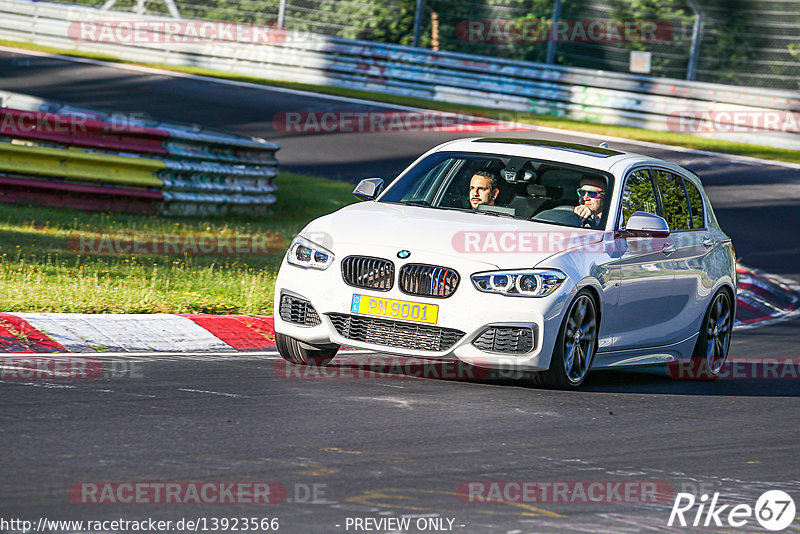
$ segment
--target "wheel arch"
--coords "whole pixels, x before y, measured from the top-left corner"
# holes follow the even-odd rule
[[[587,290],[591,294],[596,306],[598,328],[602,322],[603,308],[600,289],[599,288],[599,282],[594,279],[588,279],[575,286],[574,294],[569,302],[571,302],[580,291]]]
[[[721,291],[725,291],[728,295],[730,299],[733,312],[733,318],[735,322],[735,318],[738,304],[736,288],[732,286],[731,282],[726,281],[720,284],[719,284],[717,288],[710,294],[709,305],[715,296]]]

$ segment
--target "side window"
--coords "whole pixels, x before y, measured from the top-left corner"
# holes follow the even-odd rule
[[[622,226],[625,227],[631,215],[637,211],[641,211],[653,214],[657,214],[657,205],[654,188],[647,170],[639,170],[630,175],[626,182],[621,201],[622,205]]]
[[[704,213],[702,197],[697,187],[688,180],[684,180],[685,185],[689,201],[691,216],[692,228],[696,229],[705,228],[704,219]]]
[[[666,171],[660,170],[654,170],[653,173],[657,183],[661,196],[663,211],[663,216],[666,220],[671,231],[689,229],[691,225],[689,211],[689,207],[686,194],[681,177]]]

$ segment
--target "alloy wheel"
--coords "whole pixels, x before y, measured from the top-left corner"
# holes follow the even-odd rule
[[[713,375],[717,375],[720,371],[725,362],[728,350],[733,325],[732,310],[730,299],[727,293],[721,291],[712,302],[706,328],[706,362],[709,372]]]
[[[578,383],[582,381],[588,371],[595,347],[597,325],[594,301],[587,295],[581,295],[573,304],[568,317],[563,340],[564,344],[563,353],[564,372],[571,383]]]

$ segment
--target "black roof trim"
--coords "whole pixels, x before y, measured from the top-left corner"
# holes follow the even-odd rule
[[[476,139],[472,142],[517,144],[537,147],[550,148],[580,153],[585,155],[604,158],[624,154],[623,152],[608,149],[595,146],[546,140],[515,138],[483,138]]]

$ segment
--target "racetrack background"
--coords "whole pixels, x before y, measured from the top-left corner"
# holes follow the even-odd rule
[[[3,515],[66,519],[155,518],[176,520],[183,516],[277,515],[284,531],[296,534],[342,532],[347,517],[449,517],[462,533],[599,532],[690,531],[665,528],[671,503],[508,503],[468,504],[458,499],[457,488],[467,480],[620,480],[665,482],[676,490],[720,492],[724,502],[753,502],[764,490],[778,488],[800,497],[796,476],[798,380],[721,380],[715,383],[674,382],[661,375],[621,372],[591,374],[583,392],[555,392],[525,388],[512,381],[390,380],[287,380],[275,374],[275,353],[238,356],[187,353],[160,355],[99,354],[97,358],[119,371],[98,379],[71,382],[0,380],[3,427],[0,443],[12,457],[0,477]],[[5,50],[0,55],[1,88],[81,105],[217,127],[278,142],[281,168],[352,182],[367,176],[393,177],[425,149],[463,134],[432,132],[291,135],[274,129],[275,115],[288,110],[386,110],[386,106],[242,84],[222,83],[129,67],[106,65]],[[792,165],[764,163],[611,140],[611,147],[634,150],[688,166],[702,177],[723,229],[731,235],[742,262],[800,281],[800,250],[796,236],[800,171]],[[244,505],[96,505],[75,503],[68,490],[79,482],[126,481],[278,481],[290,490],[295,501],[256,510]],[[731,356],[791,358],[797,357],[797,320],[734,334]],[[573,132],[540,131],[542,137],[595,144],[601,141]],[[325,498],[312,502],[298,497],[317,483]],[[346,356],[339,365],[355,365],[353,356]]]

